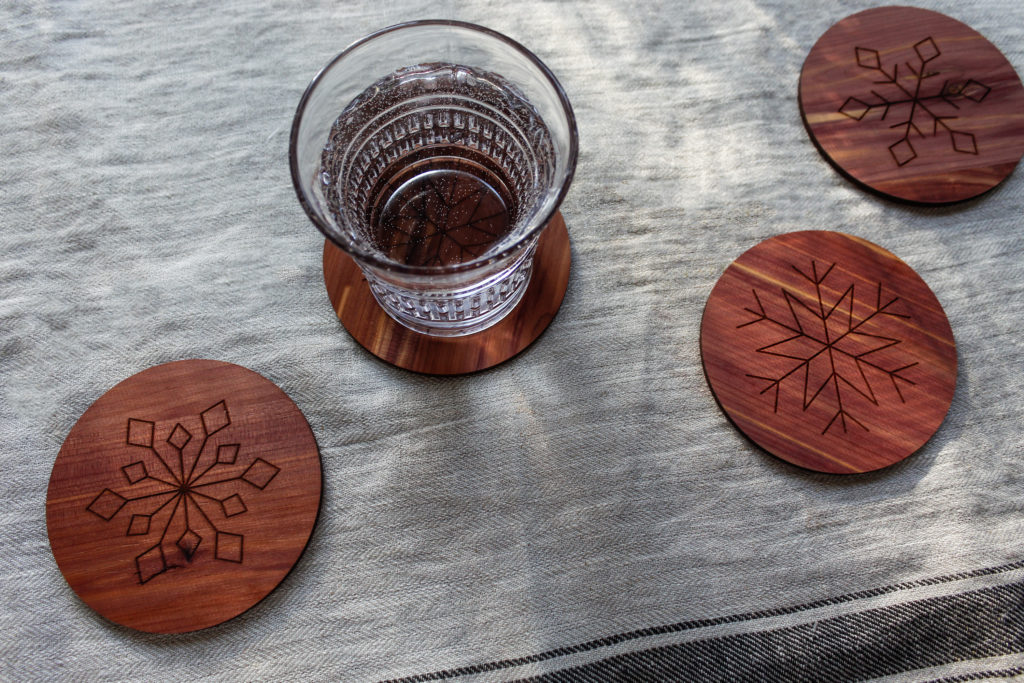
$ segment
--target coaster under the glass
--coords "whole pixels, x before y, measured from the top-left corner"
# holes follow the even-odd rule
[[[536,340],[552,321],[559,309],[567,289],[571,260],[569,234],[559,211],[546,226],[539,240],[534,258],[533,273],[526,292],[517,307],[497,324],[480,332],[462,337],[436,337],[419,333],[405,327],[389,316],[374,298],[362,273],[353,260],[329,240],[325,240],[323,263],[325,285],[334,310],[345,328],[357,342],[379,359],[401,368],[427,374],[452,375],[469,373],[493,367],[515,356]]]

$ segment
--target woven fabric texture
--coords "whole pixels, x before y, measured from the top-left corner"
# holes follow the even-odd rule
[[[1024,475],[1022,471],[1024,169],[980,199],[942,209],[906,206],[866,193],[835,172],[810,142],[800,119],[796,86],[805,55],[830,24],[874,2],[727,0],[720,3],[335,1],[0,2],[0,495],[4,550],[0,557],[0,680],[457,680],[813,679],[968,680],[1019,675],[1024,667]],[[320,265],[323,241],[296,201],[288,170],[288,136],[297,101],[315,72],[346,44],[382,26],[432,16],[487,25],[524,43],[552,68],[574,104],[581,139],[577,176],[562,208],[574,247],[571,280],[560,314],[535,344],[507,364],[470,376],[437,379],[392,368],[363,351],[341,327],[326,299]],[[44,516],[48,477],[63,439],[89,405],[117,382],[151,365],[186,358],[212,358],[246,365],[279,385],[306,415],[321,448],[325,491],[317,529],[296,568],[264,602],[223,626],[177,637],[143,634],[111,624],[90,610],[66,584],[50,553]],[[705,383],[698,349],[702,308],[718,276],[740,253],[774,234],[803,229],[839,229],[892,250],[921,274],[946,309],[959,348],[959,376],[952,408],[939,431],[915,456],[878,473],[843,478],[799,470],[761,451],[731,426]],[[1016,0],[936,1],[928,5],[973,26],[1024,71],[1024,6]]]

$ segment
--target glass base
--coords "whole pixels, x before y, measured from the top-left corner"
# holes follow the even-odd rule
[[[557,213],[540,237],[532,263],[532,272],[520,301],[509,301],[509,309],[487,321],[490,326],[477,333],[451,337],[423,334],[399,323],[386,312],[372,293],[363,272],[345,252],[328,240],[324,243],[323,262],[324,283],[333,308],[343,326],[356,342],[380,360],[403,369],[434,375],[454,375],[474,372],[490,368],[515,356],[536,340],[552,322],[558,312],[567,289],[571,263],[571,250],[568,232],[561,215]]]
[[[511,312],[521,300],[528,287],[533,269],[534,246],[508,268],[477,284],[454,291],[436,290],[427,292],[400,287],[376,277],[371,273],[364,271],[372,294],[386,313],[401,325],[421,334],[442,337],[455,337],[471,335],[495,325]]]

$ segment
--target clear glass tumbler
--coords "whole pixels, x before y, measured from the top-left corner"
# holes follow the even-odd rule
[[[517,305],[529,283],[537,239],[568,191],[577,160],[578,138],[573,111],[564,91],[549,69],[525,47],[491,29],[460,22],[434,20],[411,22],[383,29],[350,45],[315,76],[300,101],[290,136],[290,166],[299,201],[315,225],[359,264],[377,301],[392,318],[415,331],[436,336],[460,336],[478,332],[498,322]]]

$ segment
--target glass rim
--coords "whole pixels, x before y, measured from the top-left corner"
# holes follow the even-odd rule
[[[328,240],[360,261],[384,270],[416,275],[432,275],[458,273],[477,269],[506,258],[522,247],[544,229],[558,210],[568,191],[574,176],[578,154],[578,133],[574,111],[562,86],[548,67],[531,51],[516,41],[495,30],[472,23],[454,20],[426,19],[400,23],[377,30],[351,43],[319,70],[304,91],[293,119],[289,142],[289,161],[292,180],[299,201],[308,217]],[[570,142],[566,174],[554,203],[542,220],[513,244],[494,254],[447,266],[419,266],[404,264],[385,258],[377,252],[360,246],[348,239],[342,240],[336,239],[329,227],[322,221],[307,198],[298,166],[297,155],[299,128],[309,100],[327,72],[356,49],[380,36],[401,30],[422,26],[449,26],[489,35],[509,45],[536,66],[552,87],[561,105],[569,128]]]

